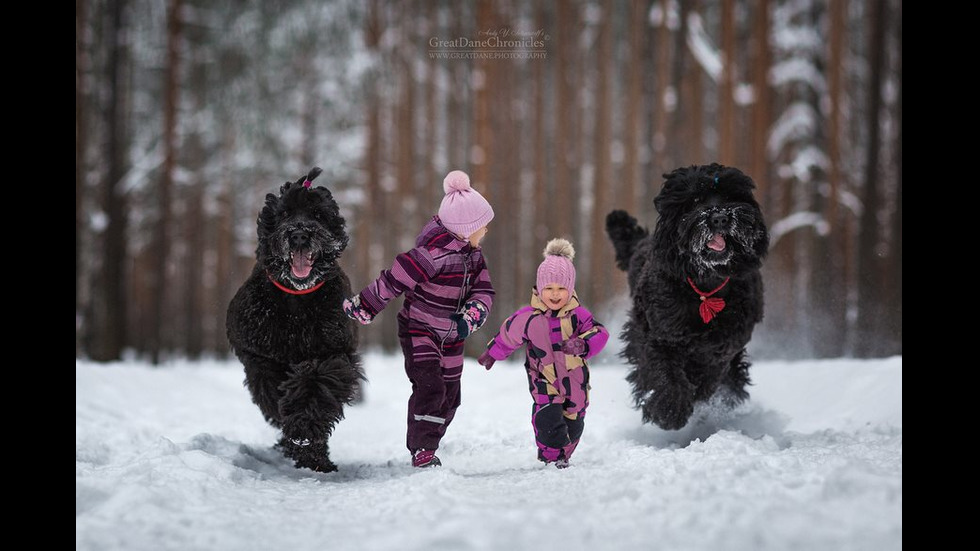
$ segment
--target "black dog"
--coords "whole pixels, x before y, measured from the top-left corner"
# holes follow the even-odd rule
[[[349,279],[337,264],[338,258],[348,243],[344,220],[329,190],[311,183],[322,170],[314,167],[305,178],[281,186],[279,195],[269,194],[257,221],[258,231],[257,262],[251,274],[233,298],[227,311],[227,336],[245,370],[245,384],[267,421],[283,431],[277,447],[298,466],[324,472],[336,471],[337,467],[330,461],[327,441],[336,423],[344,417],[343,407],[355,398],[362,373],[353,323],[342,311],[342,300],[351,294]]]
[[[745,348],[763,315],[763,287],[760,269],[770,238],[759,206],[753,196],[754,182],[736,168],[713,164],[676,169],[667,175],[660,193],[653,202],[660,216],[652,236],[624,211],[616,210],[607,215],[606,228],[616,251],[617,266],[626,271],[633,305],[622,335],[626,345],[621,354],[632,366],[628,376],[636,406],[642,409],[644,422],[652,422],[667,430],[681,429],[690,419],[695,405],[718,394],[724,404],[732,408],[749,397],[745,388],[750,382]]]

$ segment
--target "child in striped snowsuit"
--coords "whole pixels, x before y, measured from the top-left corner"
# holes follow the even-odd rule
[[[552,239],[544,251],[545,258],[537,270],[536,287],[532,292],[530,304],[518,310],[505,321],[478,361],[489,370],[496,360],[503,360],[522,345],[526,347],[525,365],[532,399],[532,423],[540,461],[561,468],[566,468],[584,430],[584,420],[589,401],[589,368],[586,360],[598,354],[608,342],[608,332],[579,301],[574,291],[575,280],[574,251],[572,244],[563,239]]]
[[[464,339],[484,324],[491,309],[494,292],[480,244],[494,215],[493,209],[485,198],[470,186],[468,175],[460,171],[452,171],[443,181],[445,196],[438,212],[420,232],[414,248],[397,256],[391,268],[381,272],[380,276],[358,294],[344,301],[344,309],[348,316],[363,324],[370,323],[391,300],[400,295],[405,294],[403,306],[397,317],[399,338],[405,360],[405,370],[413,388],[408,404],[407,443],[415,467],[439,466],[441,462],[435,453],[460,403],[460,380],[462,372]]]

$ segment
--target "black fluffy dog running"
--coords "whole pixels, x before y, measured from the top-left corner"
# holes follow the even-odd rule
[[[678,168],[666,175],[663,188],[653,202],[660,216],[652,235],[625,211],[617,210],[607,215],[606,228],[615,248],[617,265],[627,271],[632,305],[623,333],[625,347],[621,354],[632,365],[628,376],[636,406],[642,409],[643,419],[670,431],[685,427],[697,404],[717,395],[726,406],[734,407],[748,398],[749,368],[745,350],[756,324],[763,319],[763,284],[760,270],[770,239],[759,205],[753,197],[754,182],[738,169],[715,164]]]
[[[355,398],[362,373],[353,323],[342,311],[342,300],[351,294],[349,279],[336,262],[348,243],[344,220],[330,191],[324,187],[312,187],[312,181],[322,170],[314,168],[304,177],[281,186],[279,195],[269,194],[257,221],[258,231],[257,262],[251,274],[230,302],[227,314],[227,336],[245,370],[245,384],[267,421],[283,431],[277,447],[298,466],[326,473],[338,469],[329,459],[328,439],[338,421],[344,417],[343,407]]]

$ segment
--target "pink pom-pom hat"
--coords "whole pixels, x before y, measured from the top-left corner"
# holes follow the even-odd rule
[[[548,242],[544,251],[544,259],[538,268],[536,276],[537,291],[541,292],[548,284],[556,283],[568,289],[569,293],[573,293],[576,279],[576,272],[573,262],[575,253],[573,245],[565,239],[557,238]]]
[[[440,206],[438,214],[442,223],[447,229],[464,238],[468,238],[472,234],[489,223],[494,218],[494,212],[490,204],[481,194],[471,187],[469,177],[464,171],[454,170],[445,177],[443,184],[445,196]]]

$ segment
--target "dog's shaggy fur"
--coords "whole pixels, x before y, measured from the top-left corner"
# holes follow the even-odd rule
[[[315,167],[306,177],[282,185],[278,195],[269,193],[257,221],[258,231],[257,262],[252,272],[231,301],[227,313],[227,336],[245,371],[245,384],[267,421],[283,431],[277,447],[298,466],[326,473],[338,469],[329,458],[328,439],[337,422],[344,417],[343,406],[355,399],[362,374],[354,324],[342,311],[342,300],[351,294],[349,279],[338,265],[338,258],[349,242],[344,220],[330,191],[324,187],[306,187],[303,182],[312,181],[321,171]]]
[[[627,272],[632,305],[623,333],[625,347],[621,354],[632,366],[628,376],[636,406],[642,410],[643,420],[672,431],[686,426],[697,402],[707,401],[716,395],[731,408],[747,399],[750,380],[746,348],[754,328],[763,318],[763,285],[760,269],[770,238],[759,206],[753,196],[754,181],[735,168],[714,164],[680,168],[666,175],[662,190],[653,202],[660,216],[652,235],[625,211],[617,210],[608,214],[605,228],[615,247],[617,265]],[[724,300],[725,306],[707,323],[700,313],[702,297],[691,285],[708,294],[728,279],[727,283],[713,296]]]

